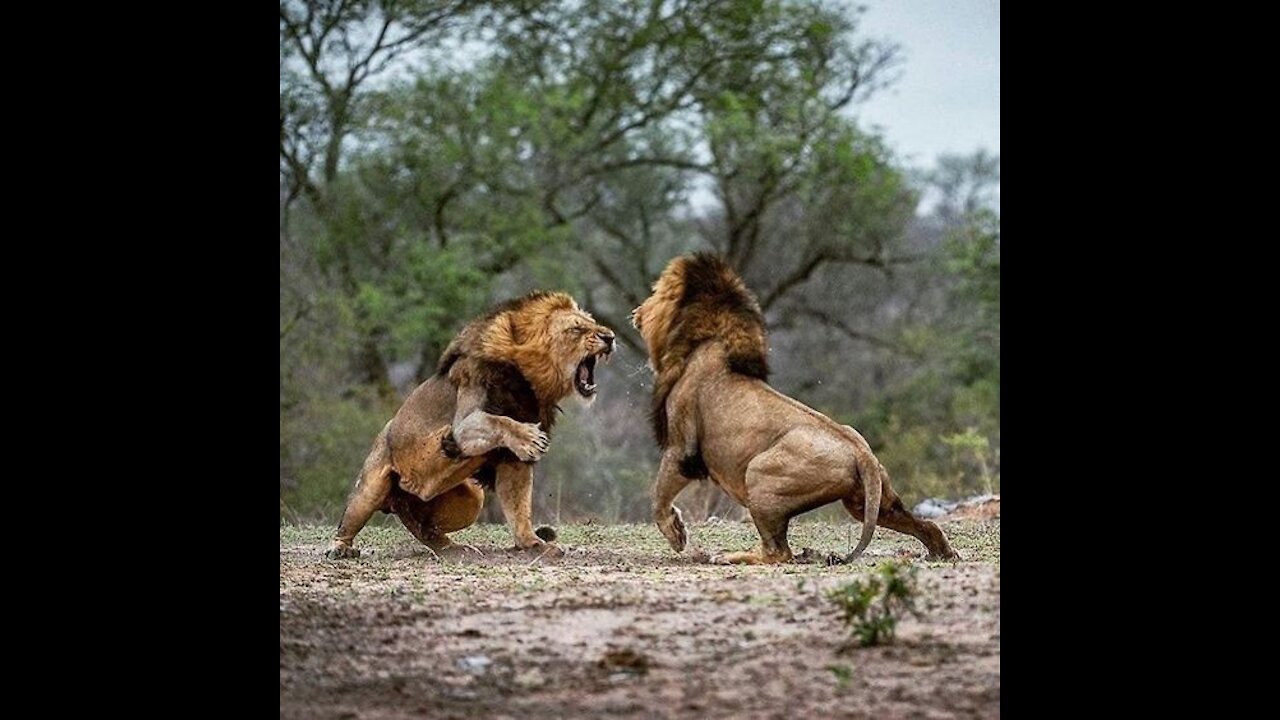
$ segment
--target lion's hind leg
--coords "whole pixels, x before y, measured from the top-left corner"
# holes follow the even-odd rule
[[[847,489],[840,478],[846,476],[840,466],[837,452],[825,452],[824,437],[795,429],[783,437],[772,447],[753,458],[747,467],[745,481],[748,499],[747,506],[761,538],[761,545],[753,551],[726,554],[711,558],[713,563],[758,564],[788,563],[793,557],[787,538],[790,519],[799,514],[834,501]]]
[[[899,497],[887,486],[884,490],[885,496],[878,515],[877,525],[917,538],[928,550],[930,559],[959,559],[959,555],[953,550],[941,529],[932,521],[916,517],[907,510]],[[848,512],[858,521],[863,521],[863,505],[859,498],[844,499],[843,504]]]
[[[751,514],[761,538],[761,543],[757,548],[750,551],[726,553],[714,556],[709,561],[714,564],[776,564],[789,562],[793,556],[787,538],[790,515],[774,513],[767,510],[758,512],[753,509]]]
[[[469,481],[460,484],[427,502],[399,488],[393,489],[389,504],[391,510],[411,534],[439,556],[444,558],[459,557],[468,553],[480,556],[481,552],[472,546],[456,542],[446,534],[469,527],[478,519],[484,504],[484,491],[478,484]]]
[[[751,551],[727,553],[712,557],[711,562],[715,564],[773,564],[789,562],[793,557],[787,539],[789,521],[795,513],[793,500],[780,493],[788,484],[785,472],[781,471],[775,458],[768,456],[779,454],[778,448],[774,448],[756,457],[748,466],[745,480],[749,499],[748,509],[761,538],[760,546]]]
[[[484,457],[463,455],[453,440],[451,426],[444,425],[419,440],[399,444],[396,449],[396,463],[402,474],[398,482],[398,487],[424,501],[430,501],[464,484],[486,462]],[[483,492],[480,499],[483,504]]]
[[[372,449],[363,466],[360,476],[350,497],[330,548],[326,552],[327,556],[334,559],[359,557],[360,551],[352,546],[354,538],[366,524],[375,511],[381,508],[398,479],[398,475],[390,464],[386,441],[387,426],[375,439]]]

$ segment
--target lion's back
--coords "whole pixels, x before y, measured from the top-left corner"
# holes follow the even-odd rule
[[[452,422],[455,412],[457,391],[455,386],[446,376],[434,375],[410,394],[392,421],[390,431],[390,440],[393,450],[419,443],[426,437]]]

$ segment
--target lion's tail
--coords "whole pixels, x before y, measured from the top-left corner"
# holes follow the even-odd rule
[[[860,539],[853,551],[845,559],[846,563],[854,560],[862,554],[871,542],[874,534],[879,513],[882,489],[882,485],[887,479],[887,473],[878,461],[868,452],[859,454],[857,465],[857,473],[863,479],[865,508]]]

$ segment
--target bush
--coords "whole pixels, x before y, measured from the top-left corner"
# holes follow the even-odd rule
[[[330,522],[340,516],[346,500],[377,435],[392,414],[384,405],[368,398],[330,398],[318,397],[309,399],[281,417],[281,471],[280,486],[282,519]]]
[[[915,608],[916,588],[916,567],[890,560],[879,565],[870,577],[856,580],[829,591],[827,597],[841,612],[842,620],[863,647],[893,643],[897,622],[902,614],[909,613],[918,617],[921,613]]]

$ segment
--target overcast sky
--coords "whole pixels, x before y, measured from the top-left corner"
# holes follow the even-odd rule
[[[999,81],[1000,77],[999,28],[999,0],[861,0],[868,10],[862,16],[862,31],[872,37],[889,38],[901,44],[904,60],[899,81],[852,111],[863,125],[880,125],[888,144],[908,166],[923,167],[931,165],[939,153],[970,153],[981,147],[997,155],[1000,151]]]

